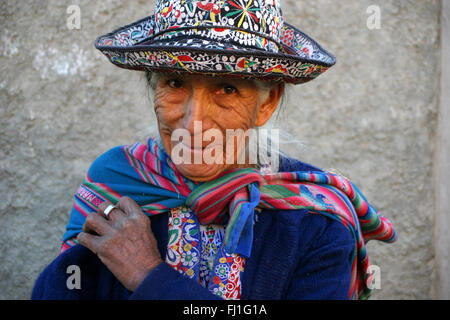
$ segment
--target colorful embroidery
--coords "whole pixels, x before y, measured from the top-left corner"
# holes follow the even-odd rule
[[[195,227],[197,218],[194,216],[189,209],[183,207],[179,209],[172,209],[169,220],[168,243],[166,262],[174,269],[181,272],[191,279],[193,279],[198,272],[200,256],[200,241],[198,229]]]
[[[240,275],[244,270],[245,258],[235,254],[229,254],[221,247],[217,258],[209,288],[212,292],[221,297],[228,300],[239,300],[241,297],[241,286]]]
[[[164,213],[181,206],[189,207],[195,215],[186,209],[171,221],[173,227],[169,234],[171,247],[168,259],[174,267],[191,277],[197,279],[199,265],[198,260],[201,242],[198,221],[204,224],[227,224],[224,242],[220,247],[218,257],[228,259],[227,253],[250,257],[252,248],[254,213],[255,209],[295,210],[305,209],[314,214],[322,214],[343,224],[355,238],[355,254],[352,258],[352,277],[349,292],[349,298],[366,298],[371,292],[367,281],[370,276],[370,265],[365,245],[367,241],[374,239],[390,243],[397,239],[397,234],[391,222],[370,205],[362,194],[348,179],[332,173],[322,172],[283,172],[263,175],[253,168],[239,169],[230,169],[219,177],[208,182],[196,183],[182,176],[161,145],[151,137],[146,145],[139,143],[120,147],[113,152],[121,152],[113,161],[106,161],[99,158],[94,166],[101,166],[102,175],[90,177],[89,172],[75,197],[75,201],[63,240],[63,251],[73,245],[73,239],[82,230],[86,215],[97,211],[96,204],[108,200],[116,204],[121,196],[130,196],[140,205],[144,213],[150,216]],[[225,282],[219,275],[227,272],[227,267],[213,268],[219,278],[213,278],[213,282],[222,288],[227,286],[232,287],[231,275]],[[233,271],[233,262],[229,266]]]
[[[293,26],[283,21],[280,1],[246,0],[226,0],[204,1],[182,0],[158,0],[153,15],[103,36],[96,40],[96,47],[100,50],[115,64],[121,67],[138,70],[145,70],[187,72],[195,74],[225,75],[288,81],[294,83],[302,83],[313,79],[335,64],[335,58],[312,39]],[[247,64],[238,63],[239,59],[244,57],[253,63]],[[177,60],[173,57],[186,56],[186,61]],[[312,68],[304,68],[306,63]]]
[[[201,258],[200,263],[200,269],[199,280],[203,287],[207,287],[209,283],[210,279],[210,275],[212,274],[214,263],[218,250],[222,244],[224,240],[224,236],[225,230],[224,226],[209,224],[211,225],[200,225],[200,230],[202,242]]]
[[[223,248],[225,227],[220,225],[201,225],[194,214],[187,207],[178,207],[170,211],[169,219],[168,244],[166,262],[173,268],[190,279],[195,279],[205,288],[224,299],[229,299],[238,300],[241,296],[241,288],[240,275],[244,270],[244,263],[245,259],[236,254],[227,254]]]

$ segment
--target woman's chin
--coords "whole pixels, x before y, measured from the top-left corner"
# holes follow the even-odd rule
[[[212,180],[227,168],[223,165],[215,164],[178,164],[176,166],[180,173],[191,180],[200,182]]]

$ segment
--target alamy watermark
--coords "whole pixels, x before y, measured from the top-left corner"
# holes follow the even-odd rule
[[[79,266],[77,265],[69,265],[66,270],[66,273],[70,275],[68,277],[66,281],[66,285],[69,290],[77,289],[81,289],[81,270]]]
[[[368,276],[366,282],[367,289],[368,288],[372,290],[375,289],[381,289],[381,270],[379,266],[375,265],[370,265],[368,269]]]
[[[368,7],[367,8],[366,12],[369,16],[366,22],[367,28],[370,30],[381,29],[381,8],[377,5],[372,5]]]
[[[77,5],[71,5],[67,7],[66,12],[68,16],[66,21],[66,25],[69,30],[75,30],[73,29],[80,30],[81,28],[81,10],[79,6]]]

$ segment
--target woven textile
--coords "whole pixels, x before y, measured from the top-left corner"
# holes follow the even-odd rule
[[[352,279],[348,298],[366,298],[371,292],[367,284],[371,282],[370,265],[366,250],[365,243],[372,239],[390,242],[396,241],[397,235],[391,223],[371,206],[357,188],[347,179],[336,174],[320,172],[283,172],[274,174],[262,175],[255,169],[234,169],[223,173],[216,179],[203,183],[196,183],[181,176],[167,154],[153,139],[149,139],[147,145],[138,143],[121,147],[124,155],[113,163],[104,164],[108,170],[105,181],[93,181],[89,173],[75,196],[75,202],[63,241],[62,251],[75,244],[74,238],[81,230],[86,216],[97,210],[99,204],[107,200],[116,203],[121,196],[130,196],[141,206],[144,213],[150,216],[168,212],[177,207],[186,206],[193,211],[200,224],[224,224],[226,228],[223,250],[228,254],[236,254],[247,259],[251,254],[255,209],[276,209],[280,210],[306,209],[313,214],[325,215],[342,223],[353,234],[355,241],[355,254],[353,258]]]

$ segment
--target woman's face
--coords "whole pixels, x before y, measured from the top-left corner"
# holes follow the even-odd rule
[[[260,99],[260,91],[255,82],[249,80],[231,79],[193,75],[160,75],[156,82],[154,94],[154,107],[158,122],[159,131],[164,148],[174,161],[177,168],[184,176],[195,181],[209,181],[225,170],[243,165],[237,165],[237,157],[243,146],[237,144],[237,138],[227,135],[227,129],[245,131],[256,126],[261,126],[268,121],[278,105],[284,88],[282,84],[273,87],[265,100]],[[235,146],[230,148],[231,142]],[[229,145],[227,154],[227,144]]]

